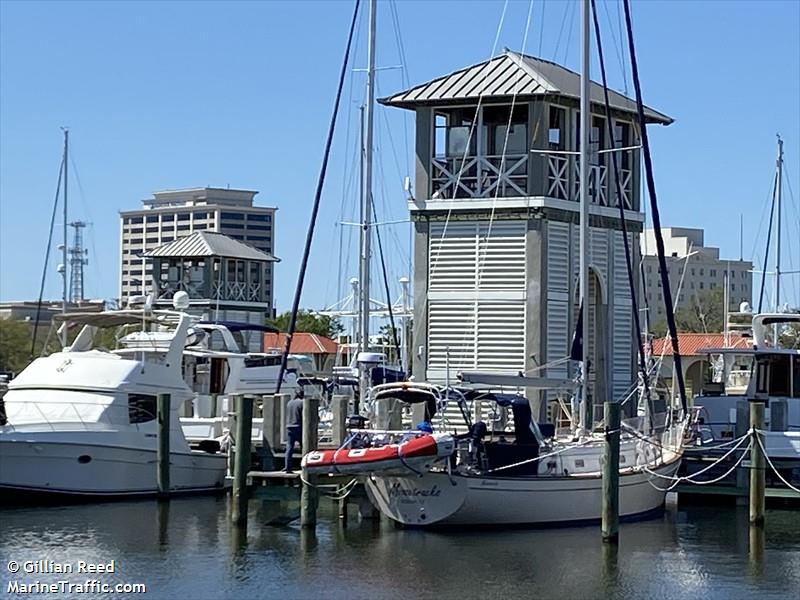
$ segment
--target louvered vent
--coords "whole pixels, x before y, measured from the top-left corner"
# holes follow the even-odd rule
[[[452,378],[457,370],[476,369],[519,372],[525,366],[525,241],[526,223],[522,221],[500,221],[490,224],[486,222],[467,222],[435,223],[430,225],[430,256],[428,318],[429,327],[428,348],[428,380],[441,381],[448,361]]]

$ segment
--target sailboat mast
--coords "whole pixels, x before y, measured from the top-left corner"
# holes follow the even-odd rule
[[[582,314],[583,332],[582,355],[581,355],[583,374],[581,385],[581,403],[580,426],[585,428],[589,383],[588,370],[589,338],[589,308],[588,287],[589,283],[588,262],[589,202],[589,161],[590,117],[590,0],[582,0],[582,43],[580,115],[579,165],[580,171],[580,227],[579,304]]]
[[[776,257],[775,280],[775,307],[776,313],[780,308],[780,274],[781,252],[781,199],[782,177],[783,153],[783,142],[779,135],[778,138],[777,175],[776,190],[776,243],[775,247]]]
[[[68,158],[69,130],[64,127],[64,149],[63,172],[63,180],[64,184],[63,193],[63,232],[62,263],[63,267],[62,274],[62,314],[67,312],[67,261],[68,249],[67,251],[68,235],[67,231],[68,225]]]
[[[361,218],[362,216],[360,266],[359,270],[360,298],[360,352],[369,352],[370,287],[370,260],[372,184],[373,166],[373,130],[375,94],[375,51],[377,0],[370,0],[369,19],[367,86],[367,101],[364,114],[363,169]],[[365,400],[368,387],[368,369],[362,368],[360,374],[359,396],[362,402]]]
[[[373,138],[373,124],[375,93],[375,48],[376,26],[377,0],[370,0],[369,22],[367,85],[367,103],[365,109],[365,120],[364,153],[362,207],[361,250],[359,280],[361,295],[360,319],[361,351],[365,352],[369,351],[369,295],[371,219]]]

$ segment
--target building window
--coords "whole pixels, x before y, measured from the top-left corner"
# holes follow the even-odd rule
[[[134,228],[130,230],[130,233],[133,234],[140,234],[144,231],[143,230],[140,226],[139,228]]]
[[[175,220],[175,216],[174,212],[169,214],[163,214],[161,218],[162,218],[162,222],[170,221],[174,221]]]
[[[202,219],[206,219],[209,213],[205,212],[195,212],[194,214],[194,218],[195,220]]]
[[[699,288],[702,289],[704,289],[704,282],[701,281],[699,284]]]
[[[248,222],[247,227],[248,230],[255,231],[270,231],[271,229],[271,225],[267,225],[253,224]]]
[[[718,276],[717,275],[716,269],[710,269],[710,276],[714,277]]]
[[[564,144],[566,136],[564,135],[566,118],[566,113],[565,109],[551,105],[549,108],[549,119],[548,142],[550,150],[564,150]]]
[[[220,226],[224,229],[244,229],[244,223],[224,223]]]
[[[736,285],[732,283],[731,286],[731,291],[735,291],[736,289]]]
[[[247,214],[247,222],[255,221],[266,222],[270,221],[270,215],[264,214]]]
[[[149,237],[145,240],[147,244],[151,243],[157,243],[158,241],[158,237]]]
[[[614,124],[614,134],[615,148],[623,148],[631,146],[631,127],[628,122],[616,121]],[[618,154],[621,159],[620,167],[623,169],[630,169],[631,157],[631,151],[626,151]]]
[[[704,269],[702,268],[700,268],[700,276],[704,276]]]
[[[242,220],[246,219],[244,213],[225,212],[221,212],[221,219]]]
[[[159,231],[159,227],[155,226],[157,227],[147,227],[146,230],[147,233],[152,233],[157,232]]]
[[[142,217],[133,217],[128,219],[127,218],[127,223],[132,224],[140,224],[144,221]]]
[[[156,215],[148,215],[146,218],[146,222],[149,223],[157,223],[158,221],[158,216]]]
[[[178,221],[188,221],[190,218],[190,213],[178,213],[177,218]]]
[[[178,231],[186,231],[190,230],[190,225],[178,225],[177,228]]]

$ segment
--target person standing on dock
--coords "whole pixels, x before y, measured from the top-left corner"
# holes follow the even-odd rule
[[[295,442],[301,445],[302,435],[302,426],[303,412],[304,392],[302,389],[298,389],[295,394],[294,398],[288,402],[286,410],[287,412],[286,420],[287,434],[287,440],[285,456],[285,466],[284,471],[288,473],[293,472],[292,467],[292,457]]]

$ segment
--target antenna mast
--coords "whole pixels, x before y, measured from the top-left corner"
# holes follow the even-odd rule
[[[72,247],[68,249],[69,257],[70,271],[69,294],[69,300],[73,303],[78,303],[84,300],[84,271],[83,267],[88,264],[88,249],[83,249],[82,230],[86,227],[87,223],[82,221],[75,221],[68,224],[70,227],[74,228],[73,243]]]

